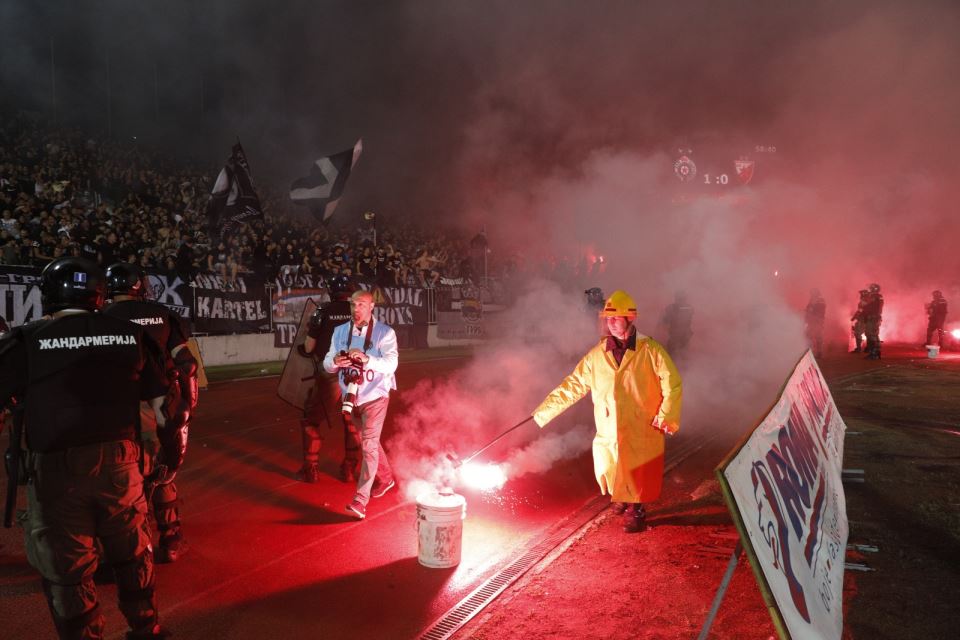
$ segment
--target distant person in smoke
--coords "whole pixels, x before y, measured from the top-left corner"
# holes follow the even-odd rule
[[[947,302],[939,289],[932,292],[933,299],[925,305],[928,318],[928,324],[925,344],[932,345],[932,340],[935,332],[938,340],[937,344],[942,348],[944,344],[944,326],[948,308]]]
[[[868,286],[868,293],[864,302],[863,313],[864,330],[866,338],[866,359],[881,359],[881,342],[879,337],[884,301],[879,284],[874,283]]]
[[[693,307],[689,304],[685,292],[676,292],[675,301],[666,307],[661,318],[661,324],[665,325],[668,332],[667,351],[679,359],[685,352],[693,333],[692,326]]]
[[[859,300],[857,308],[851,318],[851,331],[853,335],[855,343],[855,347],[850,353],[858,353],[862,351],[862,346],[865,329],[863,311],[867,301],[869,290],[863,289],[859,291]]]
[[[804,323],[805,321],[805,334],[809,347],[813,352],[814,356],[818,359],[822,357],[823,349],[823,336],[825,320],[826,304],[824,299],[818,289],[811,289],[808,303],[805,308]]]
[[[661,491],[664,462],[664,434],[675,434],[679,429],[682,388],[680,376],[667,351],[653,339],[638,333],[633,323],[637,317],[636,304],[627,293],[617,290],[609,297],[600,313],[607,334],[586,354],[573,371],[550,393],[533,413],[534,419],[541,428],[589,393],[592,397],[597,434],[593,441],[594,472],[602,493],[611,495],[615,512],[624,516],[624,530],[630,534],[646,529],[644,503],[657,499]]]
[[[373,317],[374,295],[367,291],[357,291],[351,297],[351,320],[335,327],[330,346],[323,363],[326,372],[337,374],[343,398],[343,411],[351,414],[353,423],[359,427],[362,459],[355,496],[346,508],[347,512],[359,519],[365,518],[367,505],[371,497],[378,498],[395,486],[393,474],[380,440],[389,402],[389,393],[396,388],[395,373],[398,362],[398,350],[396,334],[392,328]]]

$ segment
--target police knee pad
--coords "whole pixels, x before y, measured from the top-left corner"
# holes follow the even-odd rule
[[[61,622],[77,625],[80,630],[88,624],[85,620],[99,614],[99,607],[96,596],[96,591],[91,578],[80,583],[72,584],[65,584],[52,581],[44,578],[42,582],[43,590],[48,602],[49,607],[59,630]]]

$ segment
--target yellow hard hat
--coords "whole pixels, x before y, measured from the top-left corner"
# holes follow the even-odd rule
[[[621,290],[616,290],[608,297],[600,314],[602,318],[617,317],[626,317],[632,320],[637,317],[636,303],[627,293]]]

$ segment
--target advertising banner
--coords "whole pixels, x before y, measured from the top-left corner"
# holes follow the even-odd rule
[[[841,475],[845,427],[815,359],[809,350],[797,365],[774,406],[742,444],[716,469],[726,500],[781,637],[794,639],[841,639],[843,574],[848,525]]]

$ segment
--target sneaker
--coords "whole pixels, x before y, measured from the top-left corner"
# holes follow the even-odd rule
[[[157,549],[155,550],[154,557],[155,562],[164,564],[176,562],[180,556],[186,552],[188,547],[186,543],[180,534],[166,536],[161,536]]]
[[[317,463],[304,463],[303,467],[298,472],[297,477],[303,482],[312,484],[318,482],[320,478],[320,469]]]
[[[389,482],[380,484],[376,482],[372,489],[371,495],[373,498],[377,498],[381,497],[387,493],[388,491],[396,486],[395,480],[390,480]]]
[[[611,502],[611,508],[612,512],[616,515],[623,515],[627,508],[627,503],[619,502]]]
[[[346,507],[347,512],[361,520],[365,518],[366,514],[366,507],[356,499],[353,499]]]

